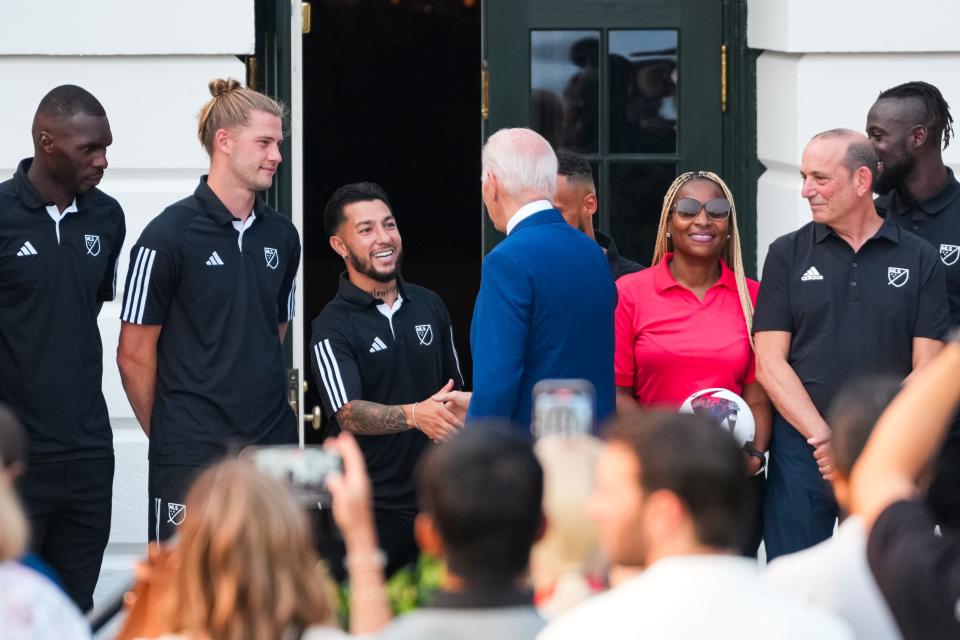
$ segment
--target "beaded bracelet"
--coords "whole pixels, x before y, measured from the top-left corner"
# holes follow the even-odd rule
[[[412,407],[412,416],[414,424],[414,425],[417,429],[423,431],[420,427],[417,422],[416,415],[416,407],[418,403],[419,402],[415,402]]]

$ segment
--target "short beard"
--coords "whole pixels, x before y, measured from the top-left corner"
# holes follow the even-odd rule
[[[873,185],[873,191],[880,195],[884,195],[901,186],[906,178],[913,170],[915,166],[915,158],[908,154],[903,154],[894,165],[886,166],[885,164],[883,172],[878,175]]]
[[[398,251],[397,258],[394,269],[389,272],[380,272],[373,269],[372,264],[365,264],[352,252],[348,252],[348,258],[351,264],[356,271],[378,282],[384,283],[388,283],[394,280],[400,276],[402,253]]]

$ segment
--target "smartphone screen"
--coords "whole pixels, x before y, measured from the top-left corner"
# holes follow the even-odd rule
[[[545,380],[536,384],[533,390],[533,419],[532,430],[535,438],[541,438],[550,435],[559,435],[568,436],[593,434],[595,429],[595,394],[593,386],[589,381],[580,379]]]
[[[295,445],[246,447],[241,453],[241,457],[248,459],[261,471],[285,484],[291,491],[302,506],[312,508],[325,508],[330,506],[332,499],[325,483],[326,476],[332,472],[343,472],[342,460],[337,453],[319,446],[308,446],[301,448]]]

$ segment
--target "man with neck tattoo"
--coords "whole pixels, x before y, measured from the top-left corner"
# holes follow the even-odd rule
[[[377,184],[366,182],[341,186],[325,206],[324,221],[332,249],[345,260],[346,272],[341,274],[338,293],[312,323],[311,364],[331,433],[346,429],[357,436],[373,484],[375,517],[379,539],[388,556],[387,574],[414,561],[419,553],[412,530],[417,502],[411,473],[430,441],[441,442],[463,427],[462,417],[432,397],[463,386],[449,315],[443,301],[431,291],[401,280],[402,240],[385,191]]]

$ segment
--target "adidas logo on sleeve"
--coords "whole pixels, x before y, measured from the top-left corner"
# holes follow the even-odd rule
[[[206,262],[206,266],[223,266],[224,263],[215,250],[211,255]]]
[[[370,353],[386,350],[388,347],[379,337],[375,337],[375,338],[369,350]]]
[[[38,255],[38,253],[31,243],[28,241],[26,241],[17,253],[16,255],[20,257],[34,255]]]
[[[806,281],[823,280],[824,278],[818,271],[815,267],[810,267],[803,275],[801,278],[801,281]]]

